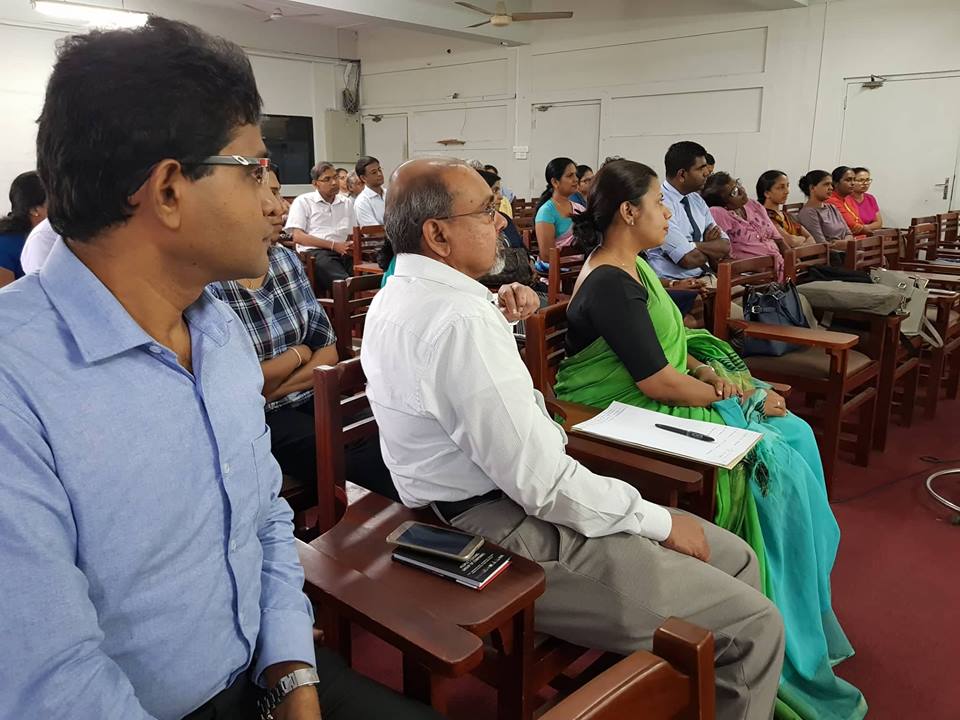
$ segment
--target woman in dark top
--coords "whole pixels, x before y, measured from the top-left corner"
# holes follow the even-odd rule
[[[834,675],[831,666],[854,653],[831,609],[829,577],[839,541],[839,530],[828,503],[818,450],[811,429],[804,421],[786,412],[783,398],[755,379],[728,345],[704,331],[684,328],[680,314],[650,267],[637,253],[664,242],[671,212],[663,205],[659,180],[649,167],[622,159],[605,165],[596,175],[587,210],[575,218],[575,240],[588,255],[568,307],[567,359],[561,364],[554,390],[558,399],[605,408],[615,400],[664,414],[664,423],[675,417],[746,428],[763,434],[761,442],[732,470],[717,470],[717,524],[743,537],[754,548],[762,568],[764,592],[780,607],[786,629],[786,649],[779,701],[795,717],[859,720],[867,710],[859,690]]]
[[[0,220],[0,268],[11,271],[15,279],[24,275],[20,262],[20,256],[26,239],[32,229],[46,218],[46,192],[36,171],[28,171],[19,175],[13,180],[9,193],[11,212]]]

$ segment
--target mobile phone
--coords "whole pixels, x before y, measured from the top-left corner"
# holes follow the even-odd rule
[[[482,537],[446,528],[413,521],[409,521],[402,524],[387,537],[387,542],[430,554],[462,561],[469,559],[477,549],[481,547],[484,541]]]

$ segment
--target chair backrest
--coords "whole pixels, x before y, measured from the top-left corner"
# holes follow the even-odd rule
[[[518,230],[524,232],[532,232],[534,225],[534,215],[525,215],[523,216],[518,216],[514,217],[514,223]]]
[[[374,296],[380,289],[382,276],[370,274],[335,281],[332,286],[333,304],[333,328],[337,338],[338,357],[342,360],[354,357],[354,338],[362,338],[363,325],[368,308]]]
[[[521,217],[531,216],[532,217],[536,209],[537,199],[525,199],[517,197],[511,203],[515,221],[518,216]]]
[[[784,256],[784,277],[798,283],[806,281],[809,267],[818,266],[826,266],[830,264],[830,247],[825,244],[815,243],[788,250]]]
[[[804,204],[803,202],[794,203],[784,204],[782,207],[784,214],[794,216],[803,208]]]
[[[904,259],[908,261],[926,260],[931,261],[937,258],[937,249],[940,233],[934,217],[934,222],[922,222],[913,224],[908,228],[904,252]]]
[[[357,418],[370,407],[366,392],[366,378],[358,357],[340,362],[335,366],[319,366],[313,373],[314,391],[317,468],[318,527],[321,534],[329,530],[342,518],[347,506],[345,467],[345,446],[367,438],[376,437],[379,431],[372,413],[344,425],[344,418]]]
[[[882,267],[895,268],[898,264],[900,249],[900,231],[895,228],[882,228],[872,232],[868,236],[847,241],[844,265],[849,270],[867,269],[874,267]]]
[[[937,223],[938,217],[937,215],[928,216],[916,217],[912,218],[910,225],[913,226],[923,224],[933,223]]]
[[[585,261],[585,255],[572,244],[562,248],[552,247],[549,252],[548,297],[548,304],[552,305],[569,298],[572,294],[576,281]]]
[[[559,365],[566,356],[565,339],[567,328],[566,310],[568,303],[564,301],[541,309],[526,320],[526,331],[525,360],[535,388],[539,390],[548,398],[553,398],[553,390]]]
[[[742,296],[750,285],[760,286],[779,280],[774,256],[763,256],[738,260],[720,262],[717,271],[717,287],[714,308],[714,323],[713,334],[720,339],[728,339],[729,335],[728,323],[730,315],[730,308],[733,300]]]
[[[943,249],[956,250],[960,249],[960,238],[958,238],[958,230],[960,230],[960,212],[955,211],[937,215],[940,234],[940,247]]]
[[[354,263],[358,265],[365,262],[376,262],[378,252],[385,239],[385,231],[383,225],[354,227],[352,236],[353,246],[352,250]]]

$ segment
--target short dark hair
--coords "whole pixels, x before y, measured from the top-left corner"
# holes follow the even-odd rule
[[[496,172],[485,170],[481,170],[483,171],[478,171],[482,178],[487,182],[488,186],[492,188],[495,183],[501,180],[501,178]]]
[[[762,205],[765,201],[765,196],[773,187],[778,181],[780,177],[787,177],[785,172],[777,170],[768,170],[761,174],[758,179],[756,185],[756,193],[757,199]]]
[[[45,188],[36,171],[27,171],[19,175],[12,181],[9,193],[9,199],[11,206],[11,210],[8,215],[0,219],[0,233],[16,233],[23,234],[28,233],[31,229],[30,211],[43,205],[46,200]]]
[[[593,172],[593,170],[590,166],[583,164],[579,164],[581,165],[577,165],[577,174],[578,180],[583,178],[584,175],[588,172]]]
[[[487,164],[483,166],[484,171],[490,172],[496,175],[500,175],[498,170],[495,166],[488,164]]]
[[[838,184],[843,177],[847,171],[853,170],[850,167],[841,165],[835,168],[831,173],[834,184]]]
[[[732,179],[728,172],[719,171],[710,175],[700,193],[706,204],[710,207],[724,207],[726,204],[726,199],[724,191],[726,186]]]
[[[341,173],[348,173],[349,171],[345,168],[341,167],[337,167],[335,172],[339,175]]]
[[[452,213],[453,197],[445,181],[442,171],[419,174],[401,183],[393,183],[387,197],[384,217],[385,233],[396,254],[406,253],[417,254],[422,253],[422,226],[428,219],[445,217]]]
[[[798,184],[802,192],[808,197],[810,197],[811,189],[818,184],[825,178],[831,175],[830,173],[820,169],[816,170],[812,170],[799,179]]]
[[[681,141],[671,145],[666,152],[664,161],[666,176],[670,178],[674,177],[682,170],[689,170],[694,167],[698,158],[705,158],[708,153],[702,145],[691,141]]]
[[[707,164],[710,165],[716,165],[716,162],[714,156],[708,152],[704,155]]]
[[[143,27],[131,30],[96,31],[66,38],[58,48],[58,57],[49,81],[37,135],[38,171],[48,191],[50,224],[62,236],[86,242],[108,227],[127,221],[135,211],[129,200],[157,163],[167,158],[180,161],[185,176],[196,180],[212,170],[195,163],[227,146],[238,126],[258,124],[262,104],[249,60],[240,47],[188,24],[152,16]]]
[[[857,167],[853,167],[852,169],[855,175],[860,173],[865,172],[869,174],[870,172],[869,168],[859,166]]]
[[[621,205],[626,201],[636,205],[657,180],[657,174],[648,166],[627,159],[607,160],[594,177],[586,209],[573,217],[575,243],[583,253],[589,253],[602,244],[604,235],[615,219]]]
[[[358,177],[363,177],[368,166],[375,163],[379,165],[379,161],[377,158],[370,156],[361,156],[356,162],[355,167],[355,171]]]
[[[320,161],[311,168],[310,175],[312,181],[316,181],[326,170],[331,169],[336,170],[335,166],[329,161]]]

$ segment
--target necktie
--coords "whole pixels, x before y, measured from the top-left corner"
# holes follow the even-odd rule
[[[694,220],[688,197],[684,196],[681,201],[689,221],[692,228],[692,240],[694,243],[699,242],[702,238],[702,233]]]

